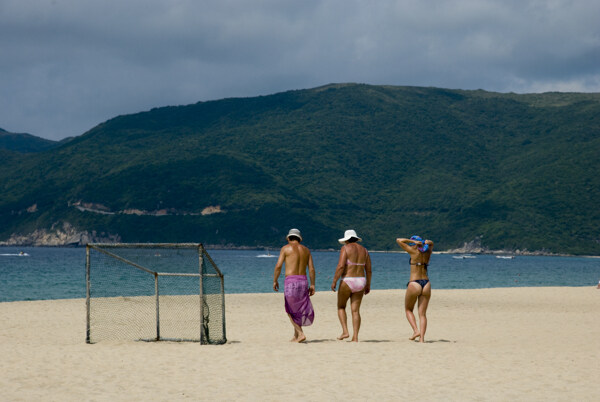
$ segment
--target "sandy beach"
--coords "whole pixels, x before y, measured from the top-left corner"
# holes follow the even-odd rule
[[[218,346],[193,343],[110,341],[89,345],[85,343],[85,299],[0,303],[0,390],[0,401],[21,401],[254,400],[442,400],[595,401],[600,399],[600,291],[594,287],[562,287],[558,288],[505,288],[470,290],[434,290],[428,315],[429,323],[426,344],[409,341],[410,329],[403,312],[404,290],[375,290],[363,300],[360,344],[336,340],[340,330],[335,308],[336,293],[319,291],[313,298],[316,316],[314,325],[305,329],[308,339],[304,344],[291,344],[292,328],[283,310],[283,294],[232,294],[226,296],[227,344]]]

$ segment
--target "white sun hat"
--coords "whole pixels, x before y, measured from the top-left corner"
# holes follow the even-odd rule
[[[344,244],[344,243],[352,238],[356,238],[358,241],[362,241],[362,239],[356,234],[355,230],[351,230],[346,230],[343,238],[337,240],[341,243]]]
[[[290,229],[286,238],[287,240],[290,236],[294,236],[299,238],[301,242],[303,240],[299,229],[293,228],[291,229]]]

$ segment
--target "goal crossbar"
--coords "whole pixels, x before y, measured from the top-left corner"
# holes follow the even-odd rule
[[[93,294],[92,259],[92,252],[97,252],[103,254],[109,259],[151,275],[154,277],[154,297],[156,330],[152,339],[138,339],[142,340],[181,340],[198,341],[202,344],[212,343],[221,344],[226,342],[225,330],[224,279],[223,275],[201,243],[88,243],[86,249],[86,343],[93,343],[92,328],[92,306],[95,299]],[[197,337],[192,336],[191,339],[168,337],[161,336],[161,316],[160,312],[161,294],[159,284],[159,277],[188,278],[198,278],[198,300],[199,332]],[[149,267],[118,254],[119,250],[150,250],[156,250],[161,249],[166,251],[179,250],[197,250],[197,272],[163,272]],[[126,299],[131,299],[126,291],[119,295]],[[214,323],[209,324],[212,314],[217,322],[217,328]],[[171,290],[170,295],[178,294],[176,290]],[[222,328],[218,325],[219,319],[222,324]],[[120,268],[119,273],[127,270]],[[161,296],[173,298],[178,296]],[[148,251],[144,257],[148,258]],[[218,335],[214,336],[215,331]],[[171,310],[175,309],[171,306]]]

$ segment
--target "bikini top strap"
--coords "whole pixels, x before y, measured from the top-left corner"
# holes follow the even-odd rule
[[[424,266],[427,270],[428,264],[429,263],[413,262],[411,261],[410,256],[409,259],[409,264],[411,265],[420,266]]]

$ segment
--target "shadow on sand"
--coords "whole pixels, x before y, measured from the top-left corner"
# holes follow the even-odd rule
[[[351,343],[351,340],[347,339],[340,340],[333,338],[329,339],[324,339],[308,340],[302,343]],[[382,343],[393,342],[395,341],[389,340],[359,340],[359,343]]]
[[[456,343],[456,341],[453,341],[444,339],[441,339],[437,340],[427,340],[423,343],[439,343],[437,342],[446,343]],[[417,343],[419,342],[417,338],[416,340],[412,341]]]
[[[336,342],[336,340],[334,339],[310,339],[301,343],[325,343]]]

